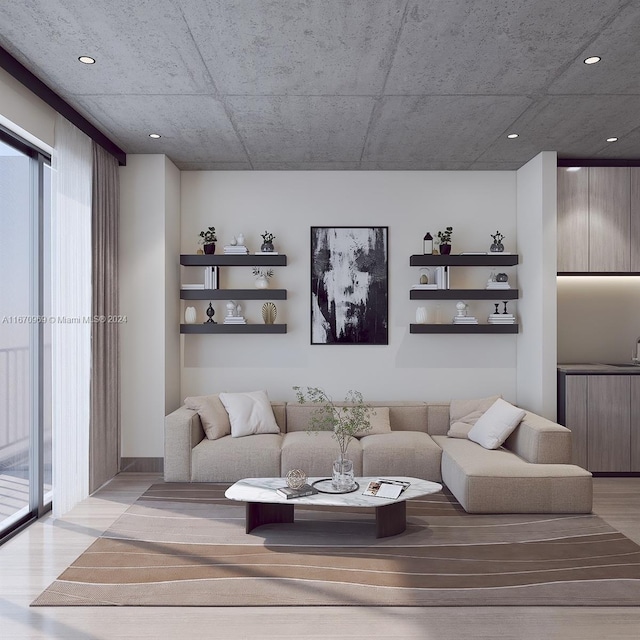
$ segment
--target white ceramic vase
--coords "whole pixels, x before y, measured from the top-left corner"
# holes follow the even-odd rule
[[[416,309],[416,323],[419,324],[427,324],[427,312],[426,308],[421,306]]]
[[[192,324],[196,323],[196,308],[191,306],[186,308],[185,313],[185,322],[188,324]]]
[[[258,276],[255,281],[255,287],[261,289],[265,289],[269,287],[269,281],[267,277],[265,276]]]

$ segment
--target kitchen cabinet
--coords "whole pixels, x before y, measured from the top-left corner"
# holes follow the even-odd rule
[[[637,168],[623,167],[581,167],[576,171],[568,171],[566,167],[558,168],[558,200],[557,219],[558,273],[628,273],[640,271],[640,250],[637,246],[640,236],[639,204],[640,188]]]
[[[617,375],[613,367],[599,365],[589,374],[589,368],[568,373],[560,368],[558,376],[558,421],[572,431],[573,463],[594,472],[611,473],[640,473],[640,372]]]

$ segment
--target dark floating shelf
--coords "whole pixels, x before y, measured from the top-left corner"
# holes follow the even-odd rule
[[[287,290],[281,289],[215,289],[211,290],[201,289],[181,289],[180,294],[180,298],[184,300],[236,300],[287,300]]]
[[[449,300],[453,299],[460,300],[514,300],[519,298],[519,289],[496,290],[478,289],[445,289],[435,290],[413,289],[410,292],[410,299],[423,300]]]
[[[410,324],[410,333],[421,334],[517,334],[519,328],[518,324],[495,324],[460,325],[448,324]]]
[[[181,254],[180,259],[180,264],[184,266],[287,266],[287,256],[283,254],[275,255],[243,255],[189,254]]]
[[[410,256],[410,266],[514,266],[518,264],[519,255],[514,254],[493,254],[471,255],[467,254],[439,255],[418,254]]]
[[[205,323],[200,324],[180,324],[180,334],[285,334],[287,331],[287,324],[258,324],[232,325]]]

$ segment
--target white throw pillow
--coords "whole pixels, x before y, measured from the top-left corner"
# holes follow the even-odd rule
[[[222,437],[231,433],[231,429],[228,415],[225,408],[221,402],[218,394],[214,394],[207,396],[186,397],[185,402],[185,406],[189,409],[194,410],[199,414],[201,422],[207,438],[214,440]]]
[[[473,441],[479,444],[486,449],[496,449],[500,447],[507,438],[515,429],[522,420],[526,414],[525,410],[519,408],[499,398],[477,421],[468,434],[468,439]]]
[[[219,393],[220,399],[229,416],[232,437],[240,437],[257,434],[274,433],[281,433],[277,423],[269,400],[266,391],[256,391],[254,392],[228,393]]]

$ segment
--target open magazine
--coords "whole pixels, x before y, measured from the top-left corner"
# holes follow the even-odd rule
[[[382,498],[393,499],[398,498],[405,489],[410,486],[410,482],[390,479],[379,479],[374,481],[369,482],[362,495],[364,495]]]

